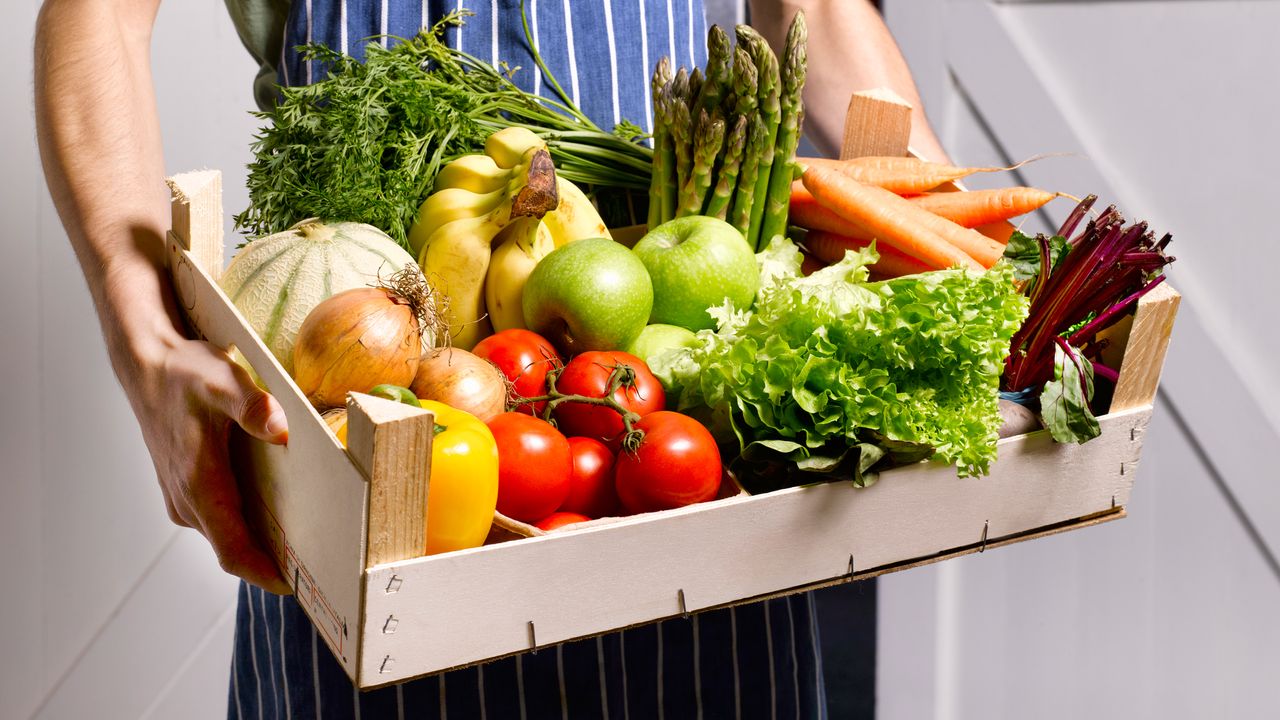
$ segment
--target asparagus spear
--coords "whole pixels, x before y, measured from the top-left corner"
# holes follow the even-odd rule
[[[664,111],[665,107],[662,96],[673,79],[670,58],[664,56],[656,65],[652,81],[654,155],[649,197],[648,227],[653,228],[671,218],[674,214],[675,161],[669,122]]]
[[[758,71],[749,53],[740,45],[734,51],[734,59],[731,75],[732,104],[734,113],[741,116],[750,116],[756,112],[758,105]]]
[[[707,203],[703,214],[724,220],[727,216],[727,212],[736,187],[739,169],[747,143],[749,125],[747,116],[739,115],[726,141],[726,149],[713,194]]]
[[[763,119],[757,114],[742,117],[748,118],[749,131],[746,150],[739,168],[737,190],[734,196],[732,207],[727,217],[728,222],[740,231],[746,237],[749,230],[751,212],[755,204],[753,200],[755,181],[763,148],[768,140],[768,132]]]
[[[707,192],[710,188],[712,172],[724,143],[725,123],[722,118],[711,116],[703,109],[699,115],[696,138],[693,153],[693,166],[690,176],[681,187],[680,201],[677,217],[699,214],[702,210]]]
[[[782,76],[781,119],[775,150],[775,159],[770,175],[764,214],[756,244],[757,251],[762,250],[775,235],[785,234],[787,221],[795,152],[798,143],[800,124],[803,113],[802,91],[806,79],[807,29],[803,11],[798,9],[790,26],[785,47]]]
[[[747,233],[748,242],[754,247],[758,245],[766,198],[769,187],[770,174],[776,154],[775,149],[781,115],[778,60],[762,36],[750,26],[740,24],[736,29],[739,43],[746,46],[756,65],[758,76],[758,101],[759,113],[765,122],[767,137],[758,165],[752,199],[751,221]]]
[[[692,168],[693,118],[688,103],[689,75],[686,69],[681,67],[674,77],[670,90],[667,96],[669,119],[676,170],[676,189],[682,188],[687,180]]]
[[[686,100],[695,118],[698,110],[697,100],[700,96],[704,82],[704,77],[701,69],[695,67],[689,77],[689,85]]]
[[[731,79],[733,108],[736,115],[747,119],[748,123],[744,152],[736,179],[736,185],[727,217],[732,218],[739,214],[739,209],[744,208],[747,220],[738,228],[745,235],[748,230],[750,211],[755,182],[754,171],[758,166],[764,140],[756,142],[754,135],[755,127],[760,122],[756,113],[758,102],[758,79],[757,70],[750,55],[742,45],[735,48]]]
[[[729,36],[719,25],[713,25],[708,36],[708,56],[704,81],[697,99],[697,108],[711,113],[719,109],[729,89],[732,69],[730,64],[733,52]]]

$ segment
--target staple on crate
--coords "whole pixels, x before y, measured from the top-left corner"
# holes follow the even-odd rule
[[[855,573],[855,564],[854,555],[850,553],[849,557],[847,569],[847,575],[852,577]]]
[[[385,674],[390,671],[390,666],[395,662],[389,655],[385,656],[379,669],[379,674]]]
[[[393,615],[389,615],[385,622],[382,630],[383,634],[394,634],[398,627],[398,619]]]
[[[385,594],[393,594],[399,591],[403,582],[403,580],[397,575],[393,574],[390,579],[385,589]]]
[[[982,554],[985,550],[987,543],[989,528],[989,520],[985,520],[981,538],[981,545],[978,552]]]
[[[532,650],[532,654],[536,655],[537,653],[538,646],[536,638],[536,631],[534,623],[531,619],[528,623],[528,625],[530,644]]]
[[[677,596],[680,610],[680,612],[683,618],[688,619],[690,615],[686,605],[685,595],[682,588],[678,590]]]

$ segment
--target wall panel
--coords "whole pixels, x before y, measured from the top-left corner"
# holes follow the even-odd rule
[[[1079,154],[1036,162],[1024,174],[1039,185],[1076,194],[1105,188],[1104,199],[1174,235],[1175,281],[1185,298],[1128,520],[883,579],[881,586],[879,709],[885,718],[1273,717],[1280,713],[1280,695],[1273,683],[1280,664],[1274,609],[1280,587],[1274,556],[1280,536],[1280,496],[1267,450],[1276,444],[1274,345],[1269,319],[1280,307],[1280,291],[1239,261],[1259,249],[1270,187],[1255,159],[1280,155],[1272,127],[1278,98],[1265,90],[1278,52],[1268,39],[1280,16],[1280,4],[1260,2],[989,3],[977,0],[946,1],[952,38],[943,70],[950,78],[941,133],[957,161],[984,164],[1066,149]],[[932,30],[896,20],[901,2],[889,2],[888,16],[918,74],[939,69],[911,51]]]

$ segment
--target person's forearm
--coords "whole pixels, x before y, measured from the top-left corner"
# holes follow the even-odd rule
[[[47,0],[38,19],[35,46],[35,103],[40,153],[48,186],[100,314],[111,357],[124,381],[125,368],[134,358],[178,337],[164,271],[164,237],[169,223],[160,134],[150,73],[150,32],[159,0],[127,2],[71,2]]]
[[[913,106],[911,147],[929,160],[946,160],[946,154],[926,120],[920,98],[905,61],[878,11],[869,0],[752,0],[752,20],[777,50],[781,48],[788,23],[797,10],[805,10],[808,29],[808,74],[804,95],[806,109],[805,132],[821,153],[832,156],[838,155],[849,98],[852,92],[881,87],[893,90]]]

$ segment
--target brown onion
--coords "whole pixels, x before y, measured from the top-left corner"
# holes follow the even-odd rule
[[[419,399],[437,401],[474,415],[485,422],[505,411],[508,392],[507,379],[495,365],[467,351],[455,348],[439,349],[429,355],[422,357],[410,388]]]
[[[394,275],[384,287],[352,289],[335,295],[315,306],[301,325],[293,352],[294,378],[300,389],[314,405],[320,408],[343,406],[348,392],[367,392],[376,385],[385,383],[406,386],[414,380],[422,351],[422,330],[435,330],[435,308],[430,291],[417,268],[413,267]]]

